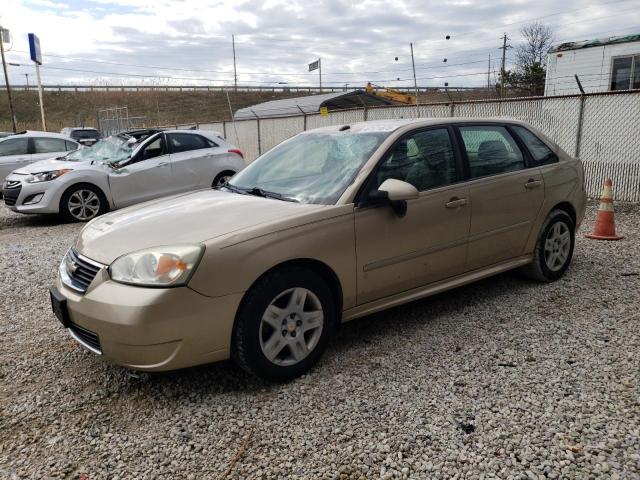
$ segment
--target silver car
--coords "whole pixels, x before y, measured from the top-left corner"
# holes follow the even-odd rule
[[[4,180],[7,175],[13,171],[26,165],[37,161],[64,155],[79,148],[79,143],[65,135],[53,133],[36,131],[27,131],[25,132],[0,138],[0,181]]]
[[[63,157],[39,162],[18,169],[8,175],[2,187],[5,204],[11,210],[22,213],[61,213],[67,220],[85,222],[105,212],[164,196],[203,188],[223,186],[232,175],[244,168],[245,164],[240,151],[213,132],[193,130],[183,131],[158,132],[139,143],[134,137],[119,135],[98,141],[94,146],[78,150]]]

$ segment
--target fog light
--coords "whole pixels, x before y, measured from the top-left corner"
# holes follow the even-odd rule
[[[29,205],[36,204],[42,199],[44,194],[42,193],[37,193],[39,194],[34,194],[29,196],[23,201],[23,205]]]

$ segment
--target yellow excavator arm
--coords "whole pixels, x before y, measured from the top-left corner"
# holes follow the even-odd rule
[[[369,94],[384,98],[390,100],[400,103],[409,104],[415,105],[416,101],[415,96],[404,92],[371,84],[371,82],[368,82],[364,90]]]

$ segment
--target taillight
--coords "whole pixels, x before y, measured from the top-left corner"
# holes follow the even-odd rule
[[[240,156],[240,157],[244,159],[242,152],[238,149],[230,149],[229,148],[228,153],[234,153]]]

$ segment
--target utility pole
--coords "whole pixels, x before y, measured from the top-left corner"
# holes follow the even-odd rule
[[[416,75],[414,58],[413,47],[412,43],[410,43],[411,56],[414,82],[415,95],[416,99],[416,110],[419,117],[419,110],[418,91]]]
[[[319,79],[319,88],[321,94],[322,92],[322,83],[321,64],[321,58],[319,58],[318,61]]]
[[[13,132],[17,134],[17,125],[11,92],[6,63],[5,57],[4,44],[3,39],[4,41],[3,29],[0,24],[0,51],[1,55],[6,87],[8,98],[9,107],[12,120]]]
[[[512,48],[511,46],[507,44],[508,37],[505,32],[502,38],[503,40],[503,46],[498,49],[502,50],[501,72],[500,93],[501,98],[504,98],[505,90],[505,71],[506,53],[507,49]]]
[[[491,56],[489,53],[488,62],[487,81],[487,89],[490,90],[490,82],[491,64]]]
[[[232,33],[232,42],[233,56],[234,76],[234,91],[237,92],[237,77],[236,62],[235,41],[234,35]]]

